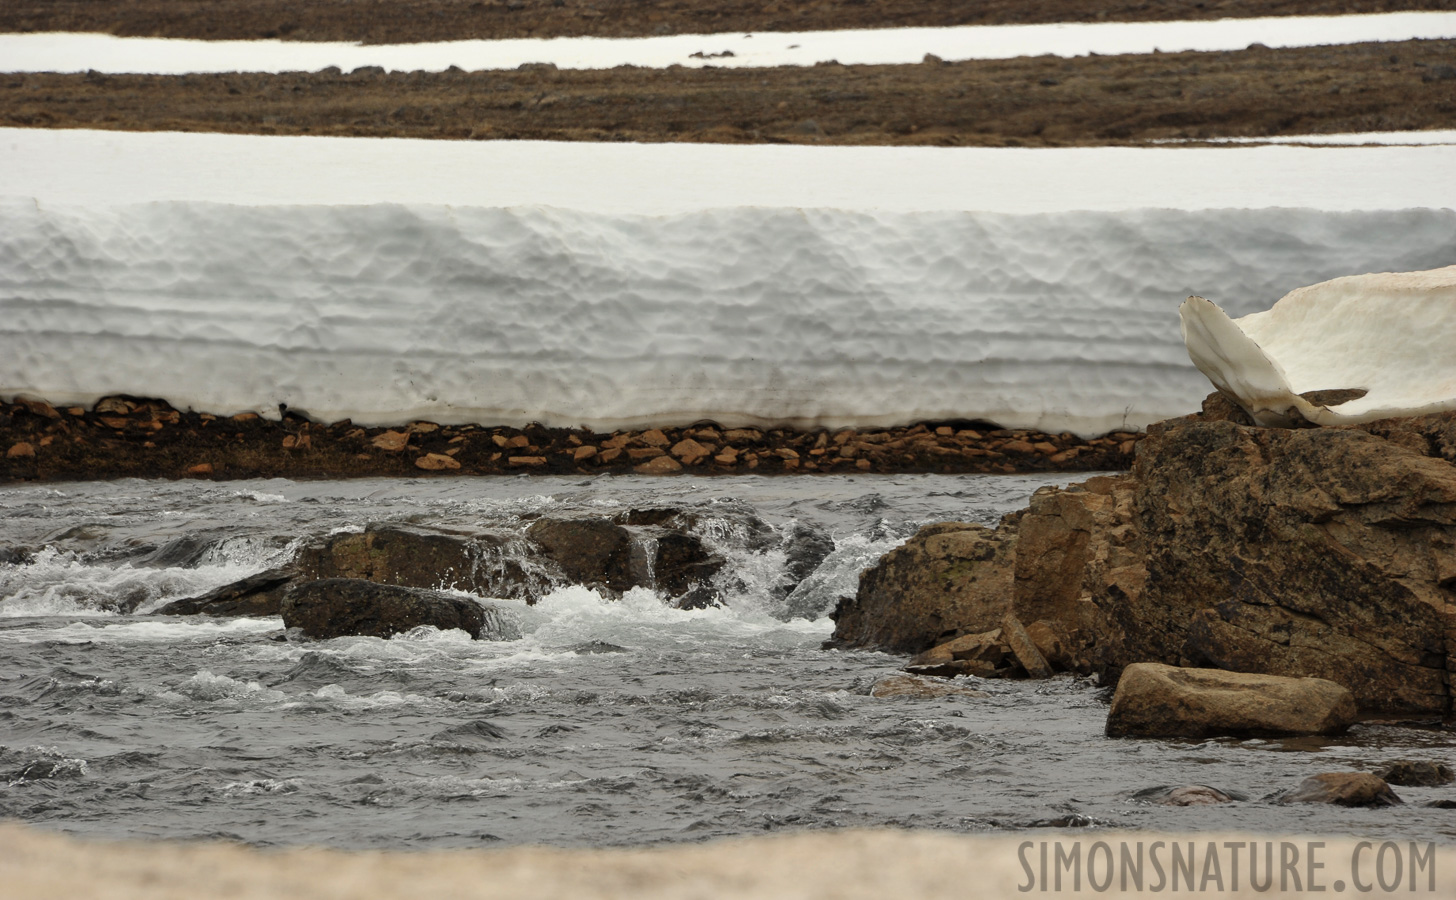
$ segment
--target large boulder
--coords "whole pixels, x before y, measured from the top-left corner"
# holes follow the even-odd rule
[[[949,522],[924,526],[908,542],[884,555],[876,566],[861,573],[856,597],[843,599],[832,614],[836,624],[831,646],[860,647],[916,654],[961,635],[996,630],[1011,606],[1017,533],[1015,517],[1010,517],[994,531],[981,525]]]
[[[1128,666],[1123,672],[1112,701],[1105,732],[1112,737],[1174,737],[1323,735],[1341,733],[1354,723],[1358,712],[1352,694],[1340,685],[1317,678],[1292,678],[1142,663]]]
[[[565,519],[541,518],[527,529],[528,536],[543,548],[547,556],[553,559],[573,584],[599,584],[620,593],[646,582],[646,573],[640,565],[634,573],[632,535],[625,526],[600,518]]]
[[[417,588],[455,588],[484,596],[527,600],[531,604],[554,587],[539,571],[525,565],[508,537],[487,532],[455,533],[412,526],[378,524],[369,526],[361,532],[339,532],[301,549],[294,564],[303,580],[349,578]]]
[[[386,638],[426,625],[444,630],[461,629],[475,639],[506,639],[515,635],[513,623],[503,611],[468,598],[436,591],[382,584],[358,579],[333,578],[296,584],[283,598],[281,612],[285,627],[299,630],[302,636],[313,640],[347,636],[368,636]]]

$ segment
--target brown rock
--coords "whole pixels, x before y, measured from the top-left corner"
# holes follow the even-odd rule
[[[1352,693],[1337,684],[1317,678],[1290,678],[1206,669],[1187,669],[1152,663],[1128,665],[1119,681],[1108,716],[1106,730],[1110,737],[1142,737],[1277,736],[1342,733],[1356,720],[1357,710]]]
[[[989,696],[985,692],[951,684],[941,680],[933,680],[906,675],[894,675],[878,679],[870,689],[870,696],[883,699],[935,699],[945,697],[979,698]]]
[[[508,456],[507,460],[508,466],[519,468],[529,468],[545,466],[547,462],[547,458],[543,456]]]
[[[1375,774],[1389,784],[1399,786],[1418,786],[1429,787],[1450,784],[1456,777],[1449,766],[1442,763],[1428,761],[1398,760],[1383,765]]]
[[[530,440],[526,435],[516,435],[504,441],[501,446],[506,449],[520,449],[532,446]]]
[[[99,415],[108,414],[128,415],[136,406],[119,397],[112,396],[103,398],[94,405],[93,412]]]
[[[985,632],[997,628],[1010,608],[1016,543],[1015,522],[1004,522],[997,531],[969,523],[942,523],[925,526],[908,542],[882,557],[876,566],[861,573],[856,597],[842,599],[833,614],[836,624],[833,640],[835,645],[917,653],[961,634]]]
[[[1045,659],[1033,641],[1014,614],[1008,612],[1002,623],[1003,639],[1012,652],[1030,677],[1036,679],[1050,678],[1053,674]]]
[[[604,519],[560,519],[545,518],[536,520],[527,530],[528,536],[539,544],[560,567],[568,579],[577,584],[601,583],[618,592],[624,592],[640,583],[633,570],[631,534],[624,527]]]
[[[32,400],[20,397],[16,397],[14,402],[32,414],[41,417],[51,419],[61,419],[60,413],[49,404],[40,400]]]
[[[36,454],[35,446],[27,442],[17,442],[7,450],[6,457],[10,459],[25,458],[34,458]]]
[[[381,450],[392,452],[397,452],[405,449],[409,441],[409,433],[389,430],[374,437],[371,441],[372,446]]]
[[[1245,799],[1206,785],[1188,785],[1177,787],[1158,787],[1139,791],[1133,795],[1134,799],[1158,805],[1179,807],[1219,805],[1233,802],[1237,799]]]
[[[983,677],[993,677],[1003,671],[1009,651],[1003,642],[1001,628],[986,632],[961,636],[936,646],[917,655],[905,667],[905,671],[920,675],[951,677],[962,675],[973,675]]]
[[[643,447],[639,448],[631,448],[627,450],[629,457],[635,461],[643,461],[657,458],[665,455],[665,451],[657,447]]]
[[[774,451],[774,453],[781,458],[785,460],[798,460],[800,457],[798,453],[792,449],[788,448],[780,448]]]
[[[408,430],[413,433],[428,434],[439,430],[440,426],[438,424],[429,422],[415,422],[408,425]]]
[[[243,412],[230,417],[232,421],[238,423],[245,423],[258,420],[260,417],[256,412]]]
[[[640,434],[637,439],[642,443],[648,446],[661,449],[669,446],[671,442],[661,430],[655,429],[651,429]]]
[[[722,449],[724,450],[714,457],[714,461],[722,465],[735,465],[738,458],[738,452],[736,448],[729,446]]]
[[[686,438],[673,445],[670,451],[671,455],[679,459],[686,465],[693,465],[709,455],[709,450],[697,441],[690,438]]]
[[[608,463],[612,462],[622,455],[624,451],[619,447],[613,447],[605,450],[600,453],[600,458],[603,463]]]
[[[1279,798],[1279,803],[1324,803],[1350,807],[1384,807],[1403,804],[1400,799],[1382,778],[1368,773],[1339,772],[1316,775],[1306,779],[1298,786]]]
[[[428,471],[452,470],[461,468],[461,464],[451,456],[437,453],[430,453],[416,459],[413,464],[418,468]]]
[[[340,532],[301,549],[294,563],[302,579],[347,578],[422,588],[454,587],[483,596],[519,599],[533,602],[552,586],[501,551],[510,539],[485,532],[458,534],[394,525],[371,525],[362,532]]]
[[[217,588],[201,596],[173,601],[156,610],[157,615],[255,616],[272,616],[280,614],[282,596],[298,575],[296,570],[285,568],[269,570]]]
[[[861,458],[861,459],[856,460],[856,468],[863,470],[869,470],[872,466],[871,460]]]
[[[1036,449],[1034,445],[1024,440],[1012,440],[1001,445],[998,449],[1006,453],[1029,454],[1036,452]]]
[[[575,448],[572,455],[575,462],[582,462],[596,456],[598,453],[596,446],[586,445]]]
[[[210,463],[201,463],[190,466],[185,470],[186,474],[194,476],[210,476],[214,474],[214,466]]]
[[[103,425],[110,428],[120,430],[125,428],[130,424],[130,420],[125,418],[101,416],[97,420]]]
[[[682,470],[682,465],[669,456],[661,455],[633,468],[636,473],[646,475],[668,475],[677,473]]]
[[[746,428],[742,429],[729,429],[723,432],[723,436],[724,440],[730,443],[751,443],[756,442],[762,439],[763,434],[760,430],[753,428]]]

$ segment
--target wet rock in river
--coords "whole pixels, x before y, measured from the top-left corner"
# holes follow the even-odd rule
[[[1418,786],[1422,787],[1441,786],[1451,783],[1456,777],[1451,768],[1444,764],[1431,761],[1405,760],[1395,760],[1384,765],[1374,773],[1388,784],[1399,786]]]
[[[420,588],[453,587],[483,596],[526,600],[533,603],[553,587],[545,577],[531,569],[508,538],[488,532],[462,534],[396,525],[369,525],[363,532],[335,534],[301,549],[295,563],[304,579],[349,578]]]
[[[299,574],[295,568],[269,570],[220,587],[198,597],[179,599],[168,604],[155,611],[161,615],[258,616],[272,616],[280,614],[283,595]]]
[[[1106,733],[1114,737],[1140,737],[1277,736],[1342,733],[1355,721],[1357,710],[1351,691],[1324,679],[1269,676],[1204,669],[1183,669],[1155,663],[1140,663],[1126,667],[1118,684],[1107,720]]]
[[[637,585],[632,569],[632,535],[627,529],[606,519],[593,518],[575,519],[541,518],[528,528],[527,533],[562,570],[570,581],[577,584],[600,583],[617,592],[624,592]]]
[[[1233,792],[1226,792],[1210,786],[1194,784],[1175,787],[1161,786],[1141,790],[1133,794],[1133,799],[1157,805],[1181,807],[1192,806],[1219,805],[1248,799],[1243,795]]]
[[[1337,772],[1316,775],[1306,779],[1298,786],[1280,796],[1277,801],[1285,804],[1296,803],[1324,803],[1350,807],[1385,807],[1404,803],[1381,777],[1367,773]]]
[[[312,640],[348,636],[368,636],[386,638],[426,625],[445,630],[462,629],[475,639],[508,639],[519,634],[513,621],[500,609],[468,598],[436,591],[382,584],[356,579],[333,578],[297,584],[283,596],[281,611],[285,626]]]
[[[929,649],[913,658],[905,667],[906,671],[918,675],[949,677],[964,675],[991,677],[1004,673],[1009,669],[1006,660],[1010,652],[1002,639],[1002,629],[996,629],[986,632],[962,636]]]
[[[953,697],[976,698],[989,696],[986,692],[956,685],[937,679],[920,678],[909,675],[896,675],[879,678],[870,688],[870,695],[877,698],[934,699],[944,697]]]
[[[961,634],[983,632],[996,628],[1011,606],[1016,540],[1014,524],[1005,523],[996,531],[970,523],[941,523],[924,526],[910,541],[884,555],[876,566],[861,573],[857,596],[842,600],[832,615],[836,623],[832,646],[863,647],[916,654]]]

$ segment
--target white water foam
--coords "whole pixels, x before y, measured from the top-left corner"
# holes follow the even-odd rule
[[[550,63],[560,68],[585,69],[636,66],[734,67],[800,66],[833,60],[845,64],[899,64],[920,62],[927,53],[949,60],[998,59],[1049,54],[1066,57],[1099,54],[1240,50],[1256,42],[1274,48],[1456,37],[1456,12],[1403,12],[1362,15],[1269,17],[1196,21],[1084,23],[729,34],[694,34],[639,38],[554,38],[383,45],[266,40],[252,41],[212,41],[115,37],[98,34],[49,33],[0,35],[0,72],[85,72],[175,74],[240,71],[259,72],[312,71],[334,66],[346,71],[371,64],[397,71],[442,71],[454,65],[467,70],[507,69],[530,63]]]

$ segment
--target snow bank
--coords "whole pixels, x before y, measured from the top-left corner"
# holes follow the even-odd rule
[[[610,428],[715,419],[726,424],[885,425],[924,419],[971,418],[1087,435],[1187,412],[1208,389],[1179,342],[1176,307],[1188,294],[1204,294],[1237,316],[1258,311],[1294,288],[1345,274],[1449,266],[1456,233],[1456,147],[1073,149],[832,148],[453,142],[0,130],[0,220],[0,392],[84,403],[115,391],[155,397],[217,413],[297,407],[321,418],[386,424],[414,418]]]
[[[1174,310],[1180,297],[1204,292],[1237,313],[1253,312],[1294,287],[1352,271],[1426,268],[1446,261],[1456,243],[1456,212],[1421,210],[1332,214],[1304,210],[1150,211],[1025,215],[961,212],[874,213],[854,210],[724,209],[655,217],[529,207],[504,209],[427,206],[246,207],[182,201],[97,208],[10,200],[0,210],[0,395],[23,393],[83,404],[112,391],[166,398],[180,406],[225,413],[289,405],[327,420],[586,424],[599,429],[712,419],[728,424],[881,425],[924,419],[986,418],[1012,426],[1097,433],[1188,412],[1208,389],[1179,342]]]
[[[1203,297],[1190,297],[1180,309],[1183,333],[1190,357],[1217,387],[1234,397],[1260,424],[1282,426],[1304,421],[1325,425],[1364,423],[1394,416],[1422,415],[1456,408],[1456,341],[1452,326],[1456,319],[1456,269],[1456,265],[1430,271],[1348,276],[1294,290],[1270,308],[1235,320]],[[1314,404],[1298,395],[1309,391],[1362,390],[1365,395],[1339,402]]]
[[[1407,12],[1365,15],[1289,17],[1195,21],[914,28],[787,33],[684,35],[623,39],[581,38],[532,39],[362,46],[354,44],[283,41],[208,41],[111,37],[107,35],[56,33],[0,35],[0,72],[82,72],[177,74],[240,71],[315,71],[334,65],[346,71],[376,64],[395,71],[441,71],[453,65],[469,70],[514,68],[524,63],[545,62],[572,69],[609,68],[617,65],[742,67],[808,65],[833,59],[845,64],[899,64],[920,62],[927,52],[948,60],[1131,53],[1240,50],[1257,41],[1271,48],[1456,37],[1456,12]]]

